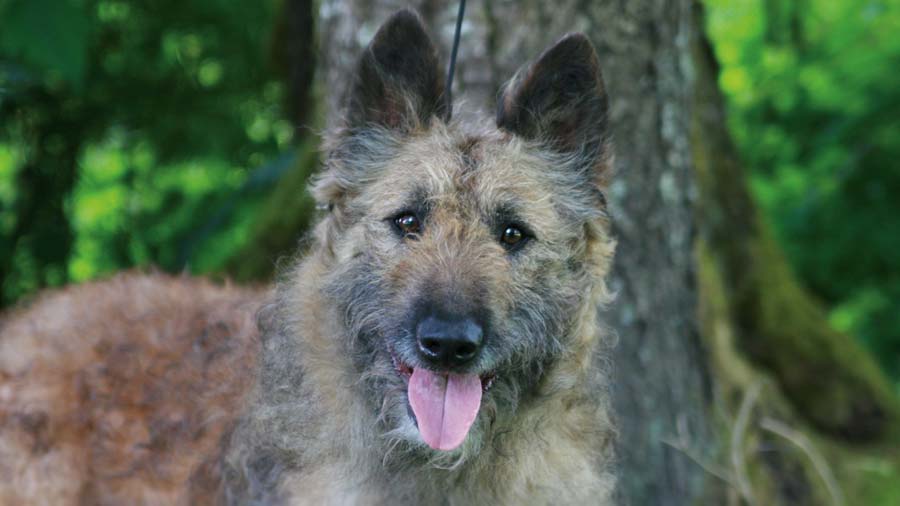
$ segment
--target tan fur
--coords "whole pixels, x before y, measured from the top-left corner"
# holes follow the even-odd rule
[[[215,491],[216,483],[214,459],[221,439],[232,423],[249,388],[256,361],[257,336],[255,313],[262,297],[260,292],[180,277],[128,273],[103,281],[46,293],[27,309],[5,317],[0,327],[0,505],[50,504],[192,504],[198,498]],[[193,477],[193,490],[187,483]]]

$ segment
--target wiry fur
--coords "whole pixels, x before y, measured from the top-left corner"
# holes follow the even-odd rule
[[[496,126],[445,123],[442,81],[435,50],[414,13],[401,11],[385,24],[361,59],[343,127],[328,140],[328,161],[314,188],[315,197],[329,210],[316,227],[311,251],[281,276],[274,297],[258,314],[262,332],[258,387],[232,435],[224,437],[225,456],[219,466],[208,465],[212,447],[184,462],[183,481],[160,498],[170,503],[221,479],[217,499],[234,504],[609,504],[614,479],[611,470],[612,429],[603,363],[607,342],[596,309],[610,299],[604,280],[614,251],[603,199],[611,158],[605,126],[606,100],[594,51],[582,35],[570,35],[515,77],[501,100]],[[443,453],[425,446],[409,412],[405,379],[392,361],[392,352],[405,363],[420,368],[411,324],[423,303],[479,314],[486,323],[485,349],[466,372],[495,375],[492,387],[483,394],[480,412],[462,446]],[[8,361],[17,349],[78,332],[60,324],[51,332],[31,333],[23,323],[59,310],[53,304],[13,320],[11,336],[0,339],[1,359]],[[498,241],[499,232],[511,222],[526,228],[533,238],[517,251],[507,251]],[[414,211],[422,218],[423,230],[413,238],[397,234],[390,219],[402,211]],[[231,398],[240,400],[247,390],[240,382],[256,364],[245,352],[246,367],[234,377],[216,376]],[[130,313],[104,306],[88,326],[130,322]],[[38,384],[45,373],[26,361],[19,385]],[[231,298],[212,308],[202,297],[180,310],[222,311]],[[252,349],[253,337],[240,325],[237,340]],[[76,375],[88,362],[67,364]],[[0,428],[13,419],[0,410]],[[18,442],[10,454],[28,453]],[[99,478],[94,474],[79,478],[83,484]],[[19,467],[36,470],[34,458]],[[225,433],[217,424],[210,437]],[[100,351],[91,360],[109,360]],[[140,469],[133,478],[150,479]]]

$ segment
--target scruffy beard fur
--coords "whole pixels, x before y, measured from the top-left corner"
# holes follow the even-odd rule
[[[222,289],[187,280],[131,275],[47,297],[0,328],[0,502],[109,503],[352,504],[610,504],[613,486],[611,425],[604,359],[609,342],[597,312],[611,298],[604,283],[614,249],[603,199],[612,159],[606,128],[606,98],[595,52],[583,35],[568,35],[516,75],[505,88],[495,121],[450,122],[437,53],[414,12],[400,11],[385,23],[361,58],[347,101],[345,122],[326,140],[327,162],[312,191],[326,211],[314,230],[307,252],[281,274],[273,295]],[[168,413],[143,404],[123,415],[138,433],[118,443],[118,467],[131,481],[117,486],[115,473],[105,477],[94,468],[114,457],[90,432],[118,408],[106,402],[74,437],[61,428],[103,388],[91,378],[68,397],[83,399],[33,420],[33,404],[61,402],[47,385],[79,383],[79,367],[111,361],[107,348],[133,350],[126,340],[141,338],[149,358],[132,380],[144,394],[153,385],[157,400],[177,399],[157,361],[161,349],[172,348],[171,364],[195,350],[200,367],[178,385],[200,390],[212,375],[218,397],[203,395],[177,405],[194,439],[158,437],[159,457],[141,461],[128,455]],[[471,362],[448,369],[480,377],[483,390],[479,412],[461,445],[449,451],[431,449],[420,434],[407,391],[411,370],[431,367],[415,337],[423,313],[435,310],[470,315],[483,331],[484,346]],[[44,326],[42,319],[91,309],[81,300],[101,294],[100,314],[69,334],[100,326],[108,330],[80,346],[89,350],[51,380],[45,371],[71,356],[35,353],[13,360],[16,350],[69,338],[64,325]],[[196,350],[196,335],[206,335],[219,328],[227,345]],[[41,469],[57,470],[65,478],[43,495],[38,484]],[[420,226],[413,231],[398,230],[397,217],[414,214]],[[169,308],[167,292],[199,295]],[[500,239],[510,225],[523,233],[513,246]],[[156,315],[138,333],[132,313]],[[244,324],[258,309],[259,335]],[[24,453],[19,465],[3,465],[3,458]],[[93,455],[84,472],[77,470],[82,455]]]

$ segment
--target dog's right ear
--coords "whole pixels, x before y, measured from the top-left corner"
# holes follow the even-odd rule
[[[418,15],[409,9],[404,9],[391,16],[380,28],[364,52],[358,64],[347,102],[345,127],[352,129],[374,125],[407,132],[426,127],[434,116],[443,117],[447,109],[446,96],[444,92],[444,73],[440,65],[437,50],[428,35]]]

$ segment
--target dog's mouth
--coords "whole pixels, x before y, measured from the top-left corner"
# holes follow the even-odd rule
[[[390,353],[395,370],[403,377],[408,380],[414,372],[414,368],[401,360],[391,348]],[[482,385],[482,389],[485,393],[490,390],[496,378],[496,372],[492,371],[487,373],[479,375]]]
[[[424,441],[433,449],[448,451],[455,449],[462,444],[477,416],[480,408],[482,396],[492,385],[496,376],[493,372],[481,375],[473,373],[465,374],[432,371],[421,367],[414,367],[405,363],[391,350],[391,355],[396,371],[407,380],[407,394],[413,417]]]

